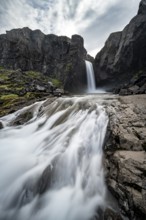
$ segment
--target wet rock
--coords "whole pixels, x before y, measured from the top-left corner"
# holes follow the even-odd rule
[[[15,120],[11,122],[10,125],[11,126],[16,126],[21,125],[29,121],[33,116],[33,112],[29,111],[22,113],[17,117],[14,119]]]
[[[64,94],[64,90],[62,89],[57,89],[53,91],[53,95],[59,97],[63,94]]]
[[[4,129],[2,128],[4,127],[2,122],[0,120],[0,129]]]
[[[123,219],[120,214],[109,208],[107,208],[104,212],[104,216],[103,220],[123,220]]]
[[[53,177],[52,179],[53,175],[53,170],[51,165],[49,165],[44,171],[41,176],[38,182],[36,192],[40,194],[42,194],[49,188],[50,188],[52,181]]]
[[[90,220],[124,220],[124,219],[118,211],[117,213],[117,211],[110,208],[109,207],[105,209],[100,207],[99,207],[96,213],[96,215]]]
[[[39,179],[35,188],[35,192],[36,194],[40,194],[40,195],[47,191],[48,190],[50,190],[52,183],[53,185],[54,178],[54,174],[56,169],[58,158],[59,160],[59,156],[56,156],[54,160],[53,159],[52,163],[47,166],[44,170],[42,174]]]
[[[46,90],[45,87],[38,85],[36,85],[36,90],[41,91],[45,91]]]

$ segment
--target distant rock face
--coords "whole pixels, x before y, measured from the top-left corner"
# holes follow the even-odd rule
[[[146,0],[142,0],[140,3],[138,14],[141,14],[139,15],[144,14],[146,13]]]
[[[114,86],[120,83],[123,83],[131,78],[137,71],[141,70],[146,70],[146,0],[142,0],[140,4],[138,13],[130,22],[124,29],[123,31],[114,33],[110,35],[105,44],[102,50],[97,54],[95,59],[96,77],[100,79],[100,83],[113,85]]]
[[[52,34],[48,35],[43,34],[40,30],[33,31],[28,28],[24,28],[20,29],[16,29],[8,31],[4,34],[0,35],[0,65],[6,68],[16,69],[20,68],[24,71],[30,70],[34,70],[39,71],[53,78],[56,78],[60,80],[64,86],[64,89],[71,91],[75,90],[76,91],[83,89],[86,85],[86,75],[85,64],[84,59],[89,59],[89,58],[83,44],[84,44],[82,36],[77,35],[73,35],[71,39],[67,37],[63,36],[58,37],[58,36]]]

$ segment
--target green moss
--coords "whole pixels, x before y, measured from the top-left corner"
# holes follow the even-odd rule
[[[51,81],[55,87],[62,87],[62,84],[60,80],[56,79],[51,79]]]
[[[40,93],[32,92],[27,92],[24,97],[27,99],[34,99],[41,96],[41,94]]]
[[[24,89],[24,86],[20,86],[18,87],[14,87],[16,91],[20,91]]]
[[[25,72],[28,77],[33,78],[37,78],[41,77],[41,73],[40,72],[32,71],[28,71],[26,72]]]
[[[8,89],[8,85],[7,84],[5,85],[0,85],[0,89]]]
[[[65,68],[66,72],[70,72],[72,69],[72,63],[68,63],[67,65],[66,63],[66,70]]]
[[[17,99],[18,97],[18,95],[16,94],[10,94],[6,95],[2,95],[0,98],[0,99],[4,101],[7,100]]]
[[[142,76],[143,72],[144,71],[140,70],[134,74],[133,79],[138,79],[140,76],[141,74]]]
[[[5,80],[7,80],[9,78],[8,75],[0,73],[0,79]]]
[[[27,92],[25,95],[25,98],[28,98],[26,99],[31,98],[32,94],[31,92]]]
[[[8,80],[9,78],[9,76],[12,72],[12,70],[0,69],[0,79],[4,80]]]
[[[3,70],[5,68],[2,66],[0,66],[0,70]]]

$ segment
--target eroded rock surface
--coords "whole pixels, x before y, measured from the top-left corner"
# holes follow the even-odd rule
[[[138,95],[136,96],[131,96],[119,97],[112,105],[107,107],[107,111],[110,119],[108,131],[108,141],[105,148],[106,155],[105,164],[107,172],[107,183],[109,188],[112,193],[117,199],[121,208],[122,212],[132,220],[138,220],[146,218],[146,95]]]

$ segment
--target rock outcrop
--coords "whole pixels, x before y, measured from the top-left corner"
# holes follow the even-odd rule
[[[146,71],[139,71],[139,73],[133,76],[131,80],[127,83],[122,85],[123,86],[118,86],[117,88],[113,89],[113,92],[117,94],[118,92],[121,95],[125,95],[142,94],[146,94]]]
[[[129,96],[121,97],[115,102],[113,102],[111,106],[107,106],[107,111],[109,115],[110,120],[108,132],[108,140],[105,147],[105,156],[106,154],[105,164],[107,176],[107,183],[108,187],[112,194],[116,197],[119,204],[121,208],[121,212],[130,219],[137,220],[146,219],[146,95],[137,95],[135,96]]]
[[[102,50],[97,54],[95,59],[96,77],[100,80],[100,84],[107,85],[113,87],[126,82],[136,75],[141,71],[142,75],[146,68],[146,0],[142,0],[140,4],[138,13],[130,22],[124,29],[124,30],[120,32],[112,33],[107,40]]]
[[[28,27],[20,29],[15,29],[8,31],[4,34],[0,35],[0,66],[11,69],[19,69],[19,68],[23,71],[31,70],[38,71],[42,72],[43,74],[61,81],[65,89],[69,91],[79,91],[86,87],[86,75],[85,64],[84,59],[92,59],[88,56],[83,44],[84,44],[82,36],[77,35],[73,35],[71,39],[67,37],[63,36],[58,37],[58,36],[51,34],[47,35],[43,34],[40,30],[31,31]]]

